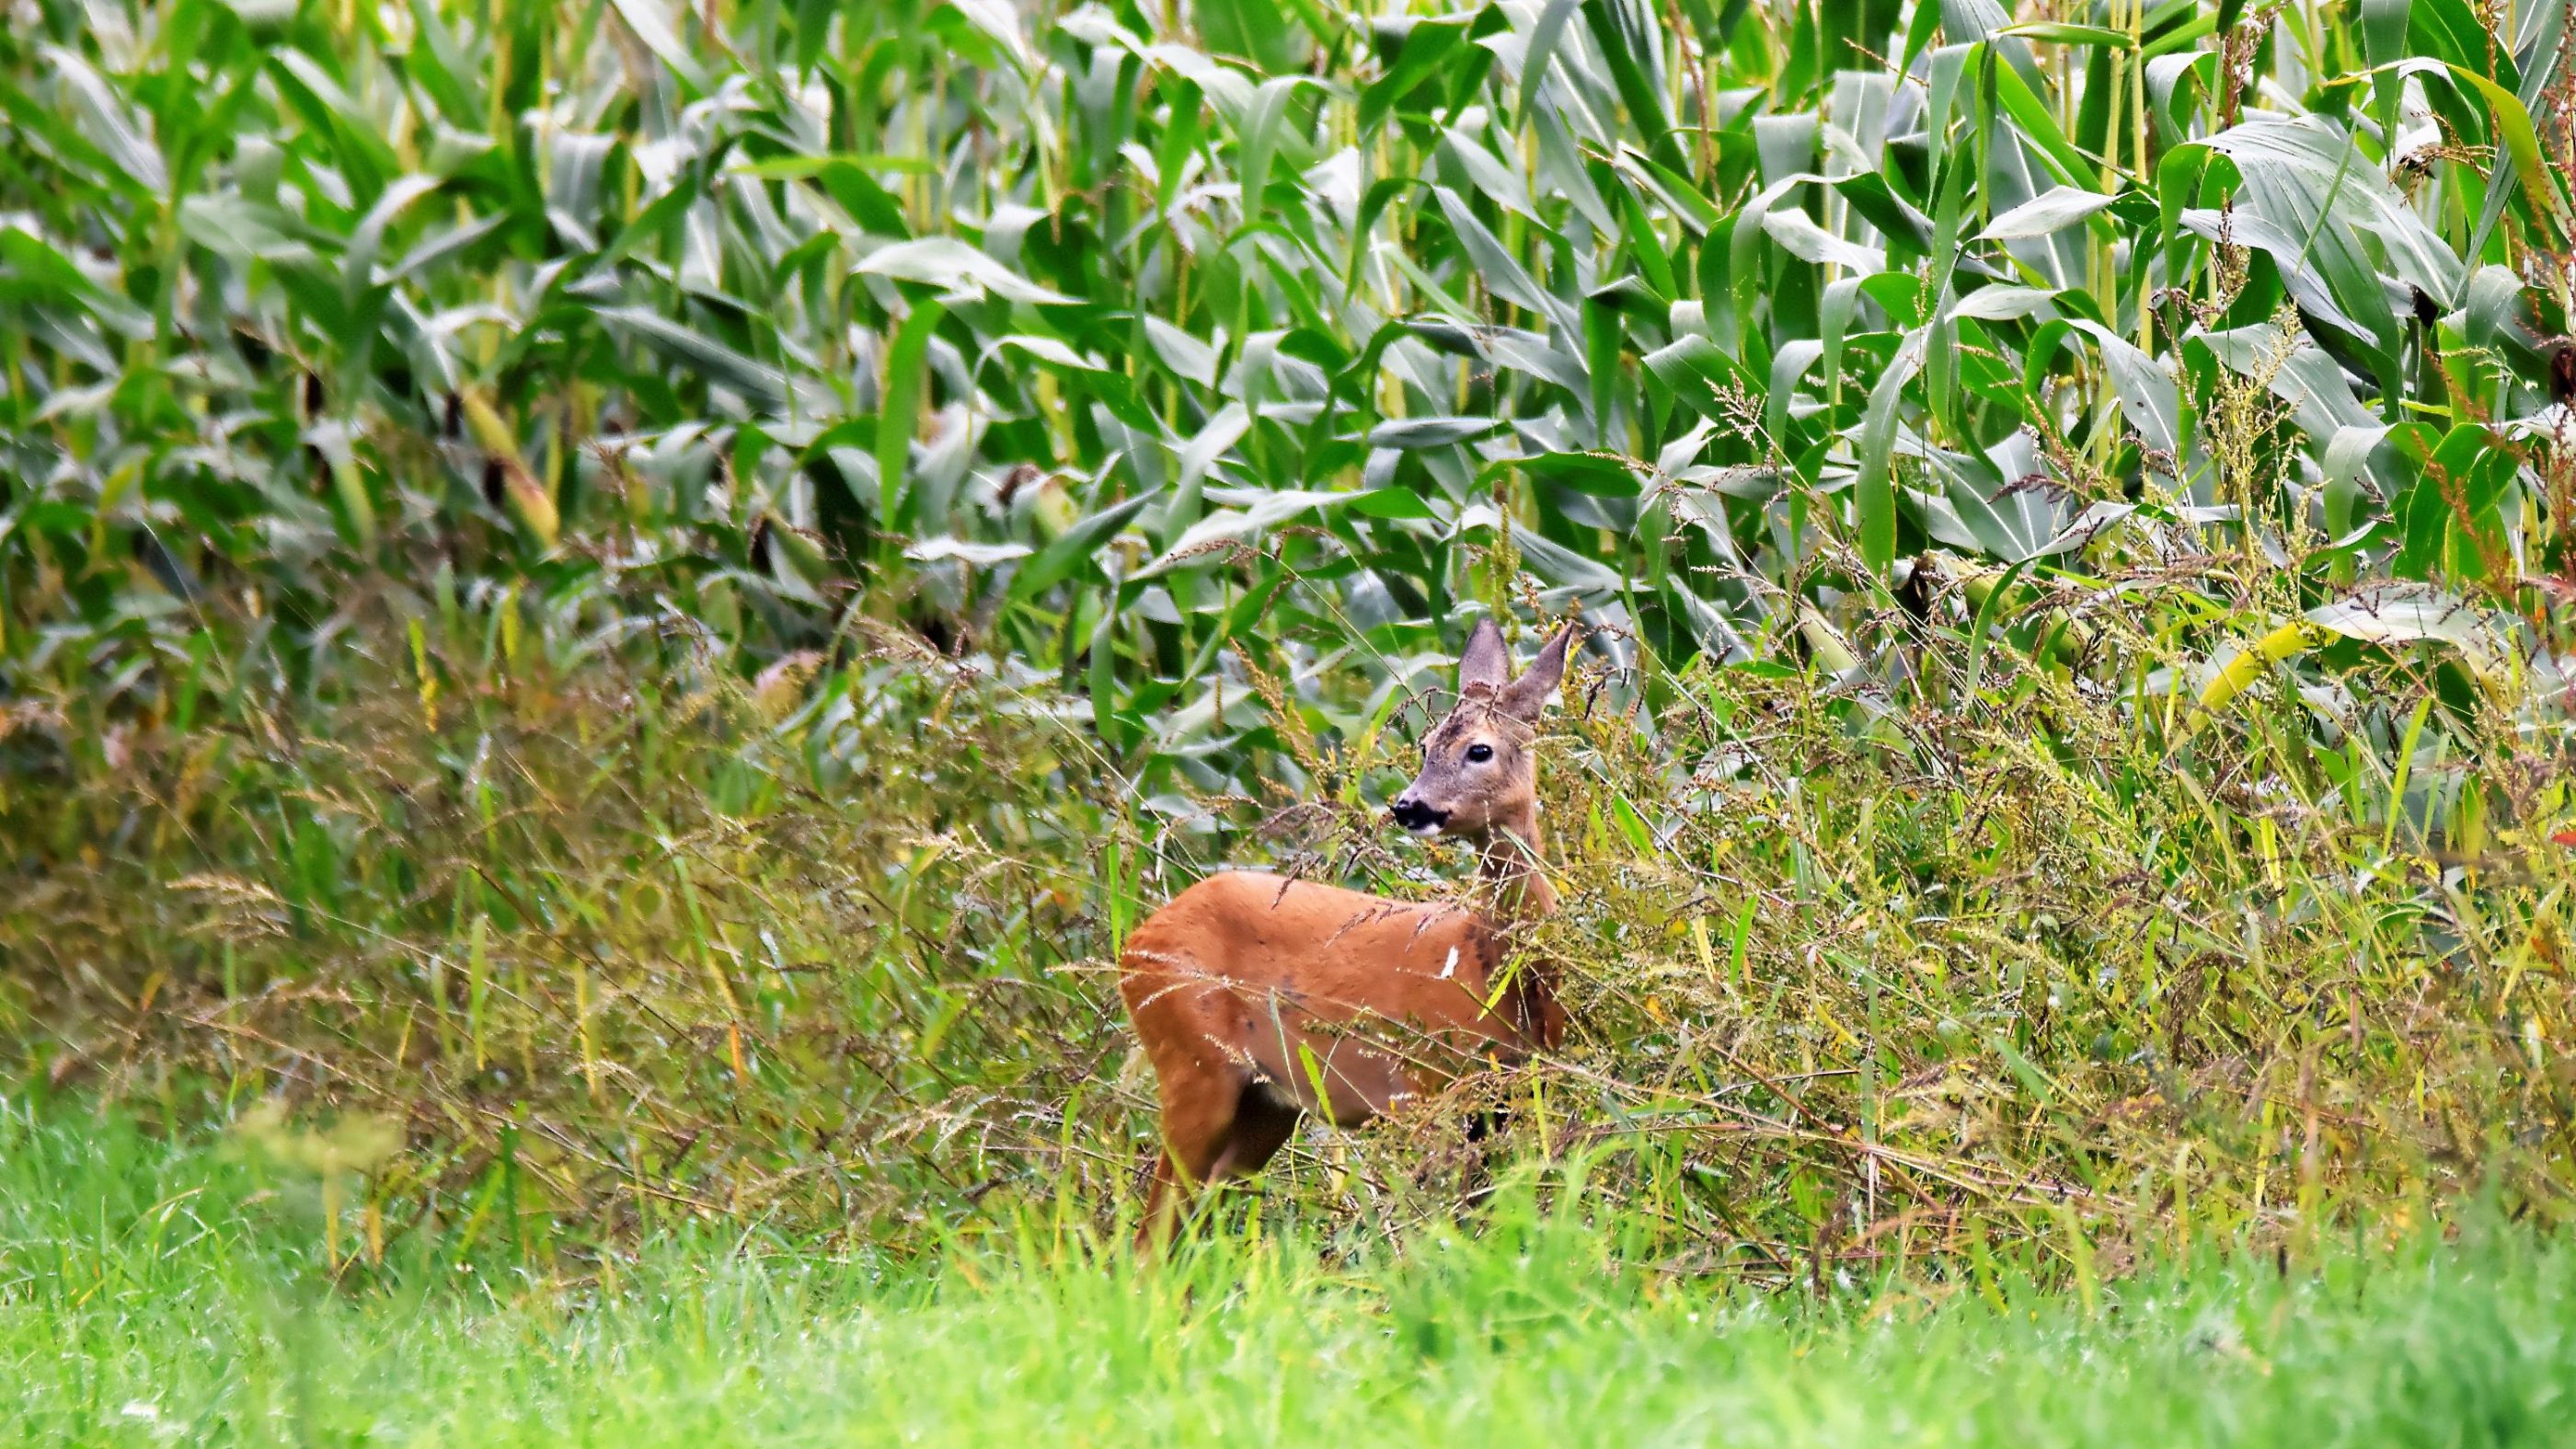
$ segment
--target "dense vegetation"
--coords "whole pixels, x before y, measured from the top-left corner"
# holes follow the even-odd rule
[[[1595,642],[1549,733],[1548,820],[1569,909],[1534,942],[1567,967],[1578,1038],[1561,1060],[1463,1089],[1523,1098],[1511,1155],[1587,1154],[1639,1260],[1814,1283],[1924,1260],[2088,1281],[2208,1232],[2297,1247],[2352,1221],[2422,1218],[2478,1184],[2546,1220],[2571,1206],[2569,643],[2576,113],[2563,3],[2090,3],[1516,0],[1436,13],[1275,0],[1012,9],[1000,3],[33,3],[0,53],[0,1014],[21,1092],[109,1095],[171,1126],[236,1116],[327,1185],[326,1253],[373,1264],[413,1235],[544,1258],[712,1218],[807,1225],[904,1257],[1001,1224],[1079,1235],[1120,1213],[1149,1128],[1103,967],[1137,913],[1214,860],[1266,858],[1412,895],[1442,889],[1456,862],[1386,840],[1374,817],[1468,618],[1584,615]],[[1269,1206],[1355,1253],[1455,1204],[1457,1102],[1383,1132],[1307,1136],[1273,1177]]]

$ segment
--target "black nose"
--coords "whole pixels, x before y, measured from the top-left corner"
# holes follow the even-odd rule
[[[1396,824],[1409,831],[1435,827],[1445,822],[1447,812],[1437,810],[1407,794],[1398,798],[1390,808],[1390,813]]]

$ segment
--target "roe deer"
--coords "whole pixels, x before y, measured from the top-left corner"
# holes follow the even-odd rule
[[[1120,990],[1159,1085],[1162,1143],[1137,1240],[1146,1249],[1161,1241],[1178,1198],[1205,1185],[1258,1171],[1286,1141],[1305,1111],[1354,1128],[1406,1098],[1437,1093],[1477,1054],[1513,1059],[1559,1043],[1565,1020],[1543,972],[1524,966],[1497,995],[1511,920],[1552,913],[1557,901],[1540,868],[1533,744],[1542,706],[1558,691],[1575,625],[1560,628],[1525,674],[1512,678],[1501,632],[1489,619],[1478,622],[1459,663],[1459,702],[1425,740],[1423,769],[1390,808],[1395,823],[1420,836],[1455,835],[1480,846],[1484,911],[1411,903],[1262,872],[1219,872],[1188,888],[1132,931],[1120,960]]]

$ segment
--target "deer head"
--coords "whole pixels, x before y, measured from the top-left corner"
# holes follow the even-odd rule
[[[1559,688],[1575,626],[1569,622],[1552,637],[1526,672],[1511,678],[1507,650],[1497,626],[1489,619],[1478,622],[1459,663],[1459,698],[1455,707],[1425,738],[1422,770],[1390,807],[1397,825],[1419,836],[1453,835],[1482,845],[1507,837],[1526,850],[1535,848],[1537,807],[1533,745],[1541,709]]]

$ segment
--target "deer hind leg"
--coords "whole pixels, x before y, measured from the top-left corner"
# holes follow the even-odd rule
[[[1232,1128],[1210,1172],[1211,1183],[1258,1173],[1291,1137],[1302,1113],[1294,1101],[1279,1093],[1267,1083],[1258,1079],[1247,1083],[1240,1097]]]
[[[1200,1190],[1259,1172],[1293,1134],[1301,1113],[1296,1104],[1247,1076],[1230,1079],[1229,1090],[1206,1090],[1166,1096],[1163,1121],[1164,1147],[1157,1160],[1136,1242],[1141,1249],[1157,1249],[1169,1240],[1172,1219]]]
[[[1136,1241],[1139,1249],[1156,1250],[1169,1239],[1172,1218],[1225,1163],[1248,1078],[1238,1068],[1224,1067],[1169,1075],[1162,1079],[1161,1150],[1156,1160]]]

